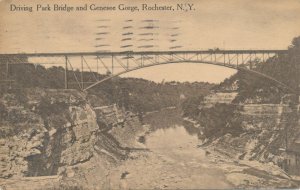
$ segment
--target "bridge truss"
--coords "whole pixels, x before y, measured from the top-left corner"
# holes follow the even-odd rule
[[[53,66],[60,66],[64,67],[64,86],[67,90],[70,84],[69,79],[68,72],[72,70],[74,78],[78,87],[79,88],[84,91],[88,90],[105,81],[117,76],[136,70],[148,67],[159,65],[177,63],[201,63],[217,65],[234,69],[247,71],[264,77],[274,81],[284,88],[289,88],[288,86],[273,78],[262,73],[255,71],[256,64],[260,62],[264,62],[271,57],[277,56],[280,54],[286,54],[288,50],[204,50],[202,51],[155,51],[133,52],[88,52],[66,53],[44,53],[22,54],[0,54],[0,63],[5,64],[7,71],[7,81],[9,81],[9,68],[11,64],[23,64],[30,63],[42,65],[46,67]],[[93,74],[93,77],[85,81],[84,72],[89,72]],[[97,74],[98,73],[105,74],[105,77],[100,79]],[[79,71],[77,76],[73,71]]]

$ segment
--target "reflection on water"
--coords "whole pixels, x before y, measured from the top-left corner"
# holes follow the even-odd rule
[[[165,148],[170,149],[178,148],[184,146],[196,146],[198,142],[198,138],[197,133],[196,131],[188,130],[183,126],[175,125],[175,126],[167,128],[157,129],[157,130],[146,137],[146,146],[151,149],[161,149]]]
[[[163,110],[159,112],[149,114],[144,116],[143,121],[149,125],[149,130],[153,132],[153,131],[171,128],[185,128],[185,132],[182,129],[182,133],[187,133],[193,136],[195,135],[199,135],[199,128],[195,127],[193,123],[183,120],[179,109],[173,109],[169,110]]]
[[[181,159],[182,161],[186,160],[187,162],[191,161],[191,158],[205,159],[205,154],[203,150],[196,147],[200,142],[198,138],[197,132],[183,126],[175,125],[175,126],[167,128],[162,129],[158,129],[146,137],[146,145],[151,151],[164,154],[172,157],[176,157],[176,159]]]
[[[184,127],[187,132],[191,135],[199,135],[199,128],[195,127],[190,123],[186,124],[185,123]]]

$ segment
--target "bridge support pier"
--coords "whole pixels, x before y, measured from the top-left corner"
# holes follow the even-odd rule
[[[68,73],[68,58],[69,57],[65,56],[65,68],[64,81],[65,89],[68,89],[68,75],[67,77]]]
[[[112,54],[111,58],[111,62],[112,66],[111,69],[111,73],[113,76],[114,68],[114,56]]]
[[[81,76],[80,74],[81,78],[81,88],[84,89],[84,81],[83,74],[84,70],[83,65],[83,56],[81,56]]]

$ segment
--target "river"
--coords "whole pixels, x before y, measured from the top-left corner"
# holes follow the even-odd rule
[[[190,126],[188,128],[182,125],[182,121],[176,123],[176,119],[169,120],[169,116],[163,113],[164,117],[160,119],[159,125],[153,126],[153,121],[157,121],[158,118],[161,117],[161,112],[150,116],[146,120],[150,125],[151,131],[145,138],[145,142],[144,146],[151,151],[145,153],[135,152],[131,154],[130,158],[125,161],[124,163],[112,170],[109,176],[109,188],[114,189],[184,189],[191,189],[224,188],[228,188],[232,187],[226,180],[225,175],[222,170],[212,166],[207,157],[205,152],[206,151],[196,147],[200,143],[195,129],[193,133]],[[176,110],[167,112],[178,119]]]

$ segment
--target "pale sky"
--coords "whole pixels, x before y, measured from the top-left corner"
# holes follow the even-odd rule
[[[41,12],[9,11],[11,4],[18,6],[33,6],[34,10],[38,3],[46,5],[48,1],[51,7],[56,3],[61,5],[63,1],[48,0],[1,0],[0,5],[0,53],[10,53],[23,52],[27,53],[38,52],[80,52],[108,50],[113,51],[122,51],[121,46],[128,45],[122,39],[122,33],[127,32],[122,28],[130,25],[124,21],[132,19],[130,32],[134,33],[132,40],[128,43],[134,46],[129,50],[138,51],[145,50],[138,47],[149,44],[156,46],[148,50],[168,50],[172,46],[183,46],[179,50],[189,50],[208,49],[218,47],[222,49],[286,49],[293,38],[300,35],[300,0],[294,0],[200,0],[191,0],[185,2],[194,4],[195,11],[182,12],[176,11],[141,11],[137,12],[123,11],[110,11],[54,12]],[[161,80],[198,81],[219,82],[236,72],[230,69],[214,66],[201,64],[175,64],[152,67],[129,73],[123,76],[139,77],[160,82]],[[133,1],[75,0],[64,0],[70,6],[82,6],[86,4],[117,6],[121,3],[131,6],[139,6],[146,1]],[[143,41],[143,36],[137,35],[148,31],[141,28],[146,24],[141,21],[150,19],[159,20],[153,24],[158,27],[150,31],[158,34],[153,36],[153,41]],[[157,1],[147,1],[150,5],[174,5],[184,2],[175,0],[171,1]],[[104,37],[95,33],[107,33]],[[179,34],[172,38],[171,34]],[[104,38],[98,41],[94,38]],[[94,47],[99,45],[104,47]]]

